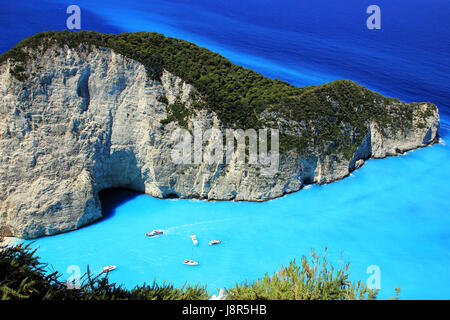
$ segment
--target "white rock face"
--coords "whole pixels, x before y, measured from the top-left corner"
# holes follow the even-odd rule
[[[418,112],[415,122],[421,121],[424,125],[409,132],[384,134],[375,124],[371,124],[369,132],[351,160],[343,160],[342,155],[324,156],[319,152],[300,158],[293,152],[281,155],[279,171],[275,176],[262,176],[255,165],[222,164],[176,165],[170,156],[174,145],[171,138],[178,125],[175,121],[162,126],[161,121],[167,117],[166,105],[157,98],[165,96],[171,104],[178,98],[189,105],[195,88],[165,71],[160,81],[148,81],[144,65],[113,52],[109,49],[99,48],[86,52],[64,48],[55,48],[36,58],[28,68],[33,77],[21,83],[9,74],[10,60],[0,66],[0,235],[32,238],[76,229],[102,217],[98,191],[113,187],[126,187],[157,197],[177,196],[207,199],[263,201],[297,191],[306,183],[326,183],[346,177],[349,172],[362,165],[360,159],[385,157],[433,143],[437,136],[439,117],[437,111],[423,120]],[[192,131],[194,121],[199,121],[205,129],[219,124],[218,118],[210,112],[198,110],[189,120],[189,127]],[[426,109],[426,103],[421,108]]]
[[[362,159],[360,159],[356,161],[355,164],[355,169],[359,169],[360,168],[364,165],[365,161]]]

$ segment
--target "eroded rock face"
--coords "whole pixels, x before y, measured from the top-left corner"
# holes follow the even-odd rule
[[[10,60],[0,66],[0,235],[30,238],[72,230],[101,218],[101,207],[97,192],[110,187],[127,187],[157,197],[177,196],[210,199],[263,201],[299,190],[306,183],[327,183],[344,177],[363,164],[360,159],[386,157],[435,142],[439,125],[438,111],[424,118],[419,110],[428,108],[426,104],[420,107],[413,121],[421,124],[407,132],[397,133],[389,129],[385,133],[375,124],[371,124],[366,136],[351,160],[345,160],[342,155],[323,155],[321,150],[299,157],[294,151],[281,154],[278,174],[264,177],[254,165],[238,165],[235,160],[228,165],[222,164],[177,165],[172,161],[171,153],[173,149],[172,134],[179,126],[177,121],[162,125],[161,121],[167,118],[167,107],[160,97],[165,96],[170,104],[177,99],[190,106],[194,87],[165,71],[160,81],[148,81],[144,65],[115,53],[111,49],[97,48],[89,51],[55,48],[36,58],[30,66],[31,79],[21,82],[10,76]],[[220,125],[219,120],[213,113],[198,109],[189,120],[189,129],[197,121],[205,128]],[[207,146],[212,141],[204,141]]]

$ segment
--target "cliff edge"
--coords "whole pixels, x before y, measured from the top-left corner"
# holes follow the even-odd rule
[[[278,80],[267,79],[252,71],[230,64],[230,70],[244,74],[249,84],[245,95],[232,97],[234,90],[240,92],[244,80],[217,79],[212,70],[219,66],[205,62],[205,73],[186,75],[186,66],[176,68],[173,59],[149,64],[127,53],[129,42],[119,47],[110,43],[112,38],[65,43],[56,41],[42,42],[32,45],[26,42],[0,59],[0,236],[15,236],[27,239],[76,229],[103,217],[98,193],[105,188],[125,187],[157,197],[198,198],[202,199],[263,201],[300,190],[305,184],[331,182],[342,178],[361,166],[366,159],[397,155],[409,150],[429,145],[436,141],[439,127],[438,109],[431,103],[408,104],[376,94],[350,81],[338,81],[321,86],[297,88]],[[194,124],[209,128],[274,128],[280,131],[279,169],[273,176],[262,175],[257,165],[238,163],[235,157],[230,163],[175,164],[171,156],[174,145],[172,136],[178,128],[194,131]],[[212,92],[219,92],[230,84],[229,95],[213,96]],[[54,35],[72,37],[66,33],[51,33],[38,39],[49,39]],[[211,53],[219,64],[229,65],[226,59]],[[204,139],[202,146],[206,148],[215,141]],[[251,94],[263,86],[264,94]]]

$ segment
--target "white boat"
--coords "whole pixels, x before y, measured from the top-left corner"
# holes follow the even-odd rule
[[[210,245],[220,244],[222,242],[219,240],[212,240],[209,242],[209,246]]]
[[[115,270],[117,267],[114,265],[109,265],[105,267],[103,267],[102,272],[105,273]]]
[[[193,261],[194,260],[185,259],[183,262],[183,264],[188,265],[194,266],[199,265],[199,262]]]
[[[198,239],[197,241],[196,235],[191,235],[191,238],[194,245],[198,245]]]
[[[157,236],[163,234],[163,230],[161,230],[157,229],[159,230],[154,230],[150,232],[146,233],[147,238],[148,237],[152,237]]]

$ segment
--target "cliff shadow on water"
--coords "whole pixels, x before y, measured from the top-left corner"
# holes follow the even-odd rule
[[[136,191],[124,188],[109,188],[103,190],[99,192],[99,197],[101,204],[102,213],[102,217],[101,221],[112,218],[115,214],[116,208],[125,203],[134,199],[143,193]]]

